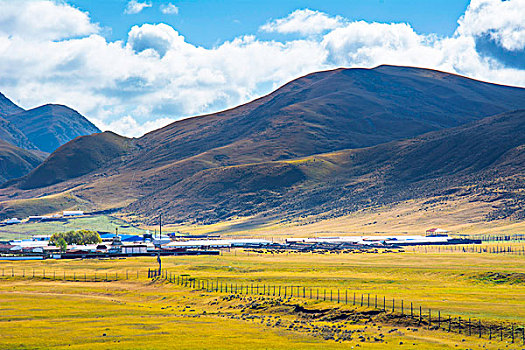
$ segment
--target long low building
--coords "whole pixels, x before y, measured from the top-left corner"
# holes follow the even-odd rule
[[[434,236],[410,235],[392,235],[390,236],[353,236],[331,237],[299,238],[292,238],[286,239],[286,243],[291,244],[295,243],[318,244],[344,244],[367,245],[415,245],[446,244],[454,244],[458,242],[458,239],[452,238],[446,235]]]
[[[216,240],[199,240],[177,241],[173,241],[162,246],[166,248],[219,248],[242,247],[260,247],[270,245],[273,243],[269,240],[257,239],[218,239]]]

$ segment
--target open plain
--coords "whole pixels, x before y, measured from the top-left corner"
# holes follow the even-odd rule
[[[91,348],[138,348],[224,349],[247,348],[273,349],[326,348],[399,348],[426,349],[449,348],[523,348],[522,327],[525,322],[525,256],[517,254],[413,251],[348,254],[276,253],[233,250],[218,256],[165,257],[162,261],[165,278],[148,278],[147,271],[158,267],[154,257],[111,260],[37,261],[3,261],[0,284],[1,332],[0,347],[12,349]],[[420,324],[404,320],[390,311],[376,313],[382,306],[382,298],[396,300],[398,316],[400,303],[404,301],[404,315],[408,314],[410,302],[416,311],[422,306],[424,319],[429,308],[445,320],[450,316],[497,327],[502,324],[515,327],[515,343],[506,335],[502,342],[496,330],[489,341],[487,331],[479,338],[476,329],[448,332],[446,322],[437,330],[424,321]],[[201,288],[177,284],[175,277],[190,280],[219,282],[222,292],[209,287]],[[284,297],[284,286],[300,286],[298,295]],[[369,293],[374,303],[374,295],[379,295],[379,307],[366,305]],[[282,286],[281,296],[273,295],[270,286]],[[307,298],[302,298],[302,286],[306,292]],[[311,290],[314,294],[313,300],[307,297]],[[361,306],[361,294],[365,299],[365,305]],[[334,299],[338,289],[340,301]],[[314,298],[319,292],[326,297]],[[260,292],[252,293],[256,285]],[[354,292],[358,298],[354,306]],[[96,272],[98,281],[92,281]]]

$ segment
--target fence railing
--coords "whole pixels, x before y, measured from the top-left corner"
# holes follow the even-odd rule
[[[143,279],[143,271],[135,270],[117,272],[75,271],[40,269],[26,269],[2,268],[0,278],[11,278],[34,279],[58,281],[79,282],[110,282],[126,280],[136,280]]]
[[[420,327],[426,327],[432,330],[439,330],[494,340],[525,343],[525,327],[515,324],[491,322],[484,320],[474,320],[470,318],[463,318],[459,316],[445,315],[439,310],[424,307],[404,300],[368,293],[356,293],[349,290],[309,287],[293,285],[276,285],[253,283],[241,283],[219,279],[205,279],[192,277],[188,275],[176,275],[166,270],[148,270],[148,278],[156,279],[197,290],[215,293],[268,296],[269,297],[298,298],[329,302],[365,308],[373,309],[391,316],[401,322],[404,320]]]
[[[485,244],[480,245],[434,245],[413,247],[409,248],[405,248],[405,251],[413,252],[438,253],[478,253],[501,254],[525,255],[525,245],[512,244],[504,244],[500,245],[496,244]]]

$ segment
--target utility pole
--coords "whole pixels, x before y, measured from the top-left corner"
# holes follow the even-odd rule
[[[162,215],[160,212],[159,217],[159,225],[160,241],[162,238]]]

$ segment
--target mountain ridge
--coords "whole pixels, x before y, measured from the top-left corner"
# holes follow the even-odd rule
[[[70,191],[93,205],[94,209],[121,208],[121,212],[138,213],[148,220],[159,212],[163,212],[168,220],[177,221],[182,218],[199,221],[222,220],[234,216],[266,215],[284,213],[280,200],[286,196],[273,193],[282,186],[289,188],[300,182],[303,191],[296,195],[304,204],[292,200],[286,210],[301,215],[309,211],[291,210],[303,206],[326,208],[328,214],[335,210],[322,203],[333,200],[322,188],[322,181],[332,181],[330,169],[340,169],[340,164],[329,157],[320,154],[342,152],[358,157],[365,154],[381,159],[387,151],[379,152],[380,146],[403,140],[413,140],[419,135],[438,130],[450,130],[513,109],[525,108],[525,89],[492,84],[444,72],[411,67],[380,66],[373,69],[340,69],[313,73],[289,82],[273,92],[246,104],[222,112],[185,119],[148,133],[137,139],[120,139],[126,148],[117,147],[114,156],[95,164],[86,157],[85,172],[69,169],[75,162],[79,141],[104,145],[107,141],[99,134],[73,140],[57,150],[51,157],[60,161],[51,166],[51,162],[44,163],[23,178],[11,181],[0,193],[0,200],[10,196],[20,199]],[[343,175],[360,183],[366,183],[364,175],[377,178],[381,173],[371,171],[365,165],[372,160],[383,171],[389,171],[393,163],[378,163],[373,159],[363,163],[344,163],[356,165]],[[237,208],[231,203],[220,208],[215,203],[226,203],[221,189],[231,190],[238,184],[248,191],[232,194],[232,200],[240,201]],[[294,164],[302,164],[304,157],[314,157],[315,167],[297,168]],[[389,201],[401,197],[405,191],[399,183],[392,183],[400,195],[388,195]],[[349,201],[342,201],[341,214],[357,207]],[[212,182],[227,175],[236,181],[225,180],[218,186]],[[200,195],[211,199],[201,203],[191,202]],[[242,183],[242,178],[263,179],[256,183]],[[253,186],[266,186],[257,189],[263,194],[253,195]],[[61,169],[62,175],[53,177],[54,169]],[[397,167],[400,175],[411,170]],[[375,149],[375,153],[363,153],[362,149]],[[184,213],[172,208],[175,201]],[[406,156],[389,150],[396,158]],[[362,193],[372,190],[360,186]],[[348,196],[361,197],[350,191]],[[392,186],[385,177],[385,186]],[[410,184],[418,181],[410,177]],[[303,169],[310,171],[305,176]]]

